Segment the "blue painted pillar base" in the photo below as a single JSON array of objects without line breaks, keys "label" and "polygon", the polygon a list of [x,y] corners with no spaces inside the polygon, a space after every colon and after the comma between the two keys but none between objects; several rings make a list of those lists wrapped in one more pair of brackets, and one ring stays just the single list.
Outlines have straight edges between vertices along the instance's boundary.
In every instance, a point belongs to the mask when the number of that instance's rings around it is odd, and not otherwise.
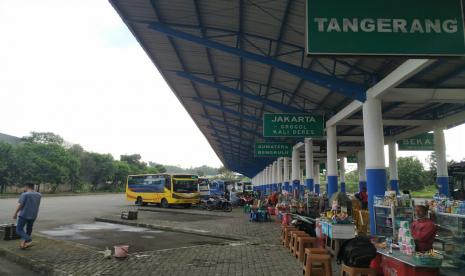
[{"label": "blue painted pillar base", "polygon": [[396,194],[399,194],[398,180],[393,179],[391,180],[390,181],[390,188],[391,190],[396,192]]},{"label": "blue painted pillar base", "polygon": [[293,180],[292,183],[292,191],[295,197],[296,195],[296,198],[299,194],[297,193],[299,193],[300,181],[298,180]]},{"label": "blue painted pillar base", "polygon": [[366,169],[367,177],[367,181],[368,203],[368,207],[370,218],[370,231],[372,235],[376,235],[375,218],[375,214],[373,206],[374,204],[374,196],[384,196],[386,189],[386,169]]},{"label": "blue painted pillar base", "polygon": [[338,191],[338,177],[336,176],[329,176],[327,177],[328,185],[328,194],[327,192],[328,199],[330,199],[332,195]]},{"label": "blue painted pillar base", "polygon": [[367,187],[367,185],[366,181],[359,181],[359,192],[363,190],[362,189]]},{"label": "blue painted pillar base", "polygon": [[346,193],[346,186],[345,182],[341,182],[340,184],[341,190],[342,193]]},{"label": "blue painted pillar base", "polygon": [[314,190],[314,183],[313,179],[306,179],[306,185],[307,189],[309,192],[313,192]]},{"label": "blue painted pillar base", "polygon": [[320,184],[314,184],[314,190],[315,194],[318,194],[319,196],[320,192]]},{"label": "blue painted pillar base", "polygon": [[290,191],[290,187],[289,182],[284,182],[284,183],[283,187],[284,185],[284,190],[289,192]]},{"label": "blue painted pillar base", "polygon": [[437,185],[439,194],[442,195],[449,197],[450,196],[449,183],[449,177],[445,176],[438,176],[436,180]]},{"label": "blue painted pillar base", "polygon": [[303,198],[304,198],[305,192],[305,186],[304,185],[300,185],[299,189],[300,193],[300,197]]}]

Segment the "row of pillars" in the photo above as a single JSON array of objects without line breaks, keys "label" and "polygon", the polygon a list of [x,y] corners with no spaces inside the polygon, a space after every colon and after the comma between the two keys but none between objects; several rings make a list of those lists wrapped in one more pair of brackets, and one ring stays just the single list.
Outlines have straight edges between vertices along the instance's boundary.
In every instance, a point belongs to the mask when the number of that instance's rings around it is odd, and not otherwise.
[{"label": "row of pillars", "polygon": [[[370,98],[363,105],[364,151],[358,152],[359,189],[367,188],[368,194],[368,205],[370,212],[371,229],[375,230],[374,221],[373,200],[374,196],[383,196],[386,190],[386,171],[384,149],[384,138],[381,103],[380,99]],[[298,190],[303,191],[304,187],[309,191],[320,194],[320,163],[313,157],[313,140],[305,138],[305,185],[300,183],[301,170],[300,165],[300,150],[295,146],[293,150],[291,162],[292,166],[291,177],[289,177],[289,157],[279,158],[252,179],[252,183],[257,189],[273,191],[282,190]],[[336,125],[326,127],[327,143],[326,175],[327,185],[327,195],[329,199],[333,193],[338,192],[337,139]],[[443,128],[434,129],[435,149],[437,160],[437,181],[439,193],[449,197],[449,191],[445,141]],[[396,142],[388,143],[389,152],[390,189],[399,192],[398,179]],[[339,165],[340,191],[345,193],[345,157],[340,157]]]}]

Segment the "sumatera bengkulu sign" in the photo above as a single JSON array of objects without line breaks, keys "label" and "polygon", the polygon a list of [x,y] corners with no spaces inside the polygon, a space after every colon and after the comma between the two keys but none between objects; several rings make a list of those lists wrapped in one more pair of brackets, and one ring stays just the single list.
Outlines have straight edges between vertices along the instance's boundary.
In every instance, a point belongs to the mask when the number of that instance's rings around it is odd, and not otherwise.
[{"label": "sumatera bengkulu sign", "polygon": [[323,136],[324,125],[324,121],[323,116],[308,114],[285,114],[265,113],[263,119],[263,137],[319,137]]},{"label": "sumatera bengkulu sign", "polygon": [[255,157],[291,157],[292,155],[292,147],[290,144],[286,143],[258,143],[258,141],[255,145]]},{"label": "sumatera bengkulu sign", "polygon": [[434,149],[434,135],[431,133],[427,133],[419,135],[407,139],[403,139],[399,141],[398,142],[398,146],[400,151],[433,151]]},{"label": "sumatera bengkulu sign", "polygon": [[339,55],[394,55],[417,56],[456,56],[465,55],[465,42],[463,8],[461,0],[307,0],[306,15],[306,48],[308,54]]}]

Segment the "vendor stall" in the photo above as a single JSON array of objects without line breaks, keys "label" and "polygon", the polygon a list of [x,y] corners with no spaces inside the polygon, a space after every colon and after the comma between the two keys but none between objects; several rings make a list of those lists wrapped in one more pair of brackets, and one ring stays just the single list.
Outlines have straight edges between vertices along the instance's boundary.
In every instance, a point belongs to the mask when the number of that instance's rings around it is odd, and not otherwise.
[{"label": "vendor stall", "polygon": [[421,258],[414,255],[408,255],[403,253],[398,250],[394,250],[390,253],[384,249],[378,249],[377,251],[381,258],[381,267],[384,275],[387,276],[408,276],[434,276],[439,275],[439,268],[438,263],[434,264],[435,263],[428,264],[428,262],[423,262],[422,264]]}]

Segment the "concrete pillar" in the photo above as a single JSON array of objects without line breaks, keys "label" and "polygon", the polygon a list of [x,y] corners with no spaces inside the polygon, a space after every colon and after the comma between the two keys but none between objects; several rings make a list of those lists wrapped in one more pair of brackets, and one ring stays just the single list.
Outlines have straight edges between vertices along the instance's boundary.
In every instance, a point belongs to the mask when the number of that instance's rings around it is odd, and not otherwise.
[{"label": "concrete pillar", "polygon": [[300,185],[300,162],[300,158],[299,154],[300,154],[298,149],[294,148],[292,152],[292,169],[291,173],[292,189],[294,190],[298,190]]},{"label": "concrete pillar", "polygon": [[278,191],[280,192],[282,191],[283,173],[283,169],[282,164],[283,166],[282,158],[278,158],[276,162],[277,166],[276,177],[276,182],[278,187]]},{"label": "concrete pillar", "polygon": [[374,98],[368,98],[363,105],[363,118],[364,134],[365,156],[367,181],[368,201],[368,205],[370,216],[370,224],[371,234],[375,234],[376,230],[375,225],[375,220],[373,204],[374,200],[374,196],[383,196],[386,190],[386,176],[384,150],[384,138],[381,100]]},{"label": "concrete pillar", "polygon": [[365,157],[365,151],[359,151],[357,155],[357,159],[358,163],[357,168],[358,166],[359,180],[359,191],[362,191],[362,189],[367,187],[366,184],[366,176]]},{"label": "concrete pillar", "polygon": [[390,183],[390,188],[392,191],[396,191],[397,194],[399,194],[398,179],[397,155],[397,153],[396,142],[392,142],[388,144],[389,152],[389,163]]},{"label": "concrete pillar", "polygon": [[339,171],[340,179],[340,186],[341,192],[346,193],[345,176],[345,157],[341,157],[339,163],[340,166],[339,167],[340,173]]},{"label": "concrete pillar", "polygon": [[338,182],[337,177],[338,179],[337,164],[337,147],[336,126],[331,126],[326,128],[327,138],[327,167],[326,165],[327,172],[327,176],[328,190],[327,194],[328,198],[331,198],[332,194],[338,192]]},{"label": "concrete pillar", "polygon": [[283,160],[283,178],[284,176],[283,182],[284,190],[288,191],[288,193],[290,189],[289,186],[290,182],[289,173],[289,159],[288,157],[284,157]]},{"label": "concrete pillar", "polygon": [[314,192],[319,195],[320,193],[320,164],[317,160],[314,165]]},{"label": "concrete pillar", "polygon": [[309,192],[313,192],[314,188],[314,178],[313,157],[313,142],[311,139],[307,138],[305,140],[305,162],[306,178],[305,183],[307,188]]},{"label": "concrete pillar", "polygon": [[446,146],[444,132],[442,128],[435,128],[434,131],[434,136],[435,150],[437,161],[437,178],[436,180],[438,187],[439,194],[447,196],[450,196],[448,173],[447,163],[446,156]]},{"label": "concrete pillar", "polygon": [[276,161],[271,164],[271,192],[275,191],[276,179]]}]

